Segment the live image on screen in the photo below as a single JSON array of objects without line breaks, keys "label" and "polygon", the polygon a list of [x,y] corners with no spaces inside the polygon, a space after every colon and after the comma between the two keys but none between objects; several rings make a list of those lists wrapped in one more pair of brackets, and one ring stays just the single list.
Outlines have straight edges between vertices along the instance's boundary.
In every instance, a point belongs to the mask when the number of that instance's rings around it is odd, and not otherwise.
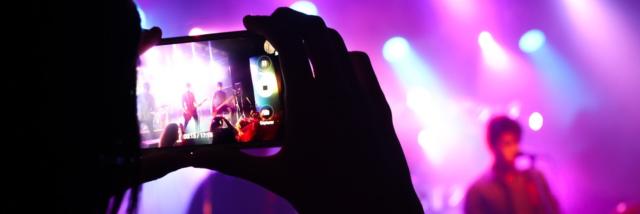
[{"label": "live image on screen", "polygon": [[257,43],[249,40],[227,39],[160,45],[152,48],[141,56],[138,64],[137,89],[137,105],[139,126],[141,138],[141,148],[153,148],[210,144],[237,144],[250,145],[273,140],[277,137],[283,113],[280,98],[281,82],[277,72],[277,56],[266,48],[268,43],[263,42]]}]

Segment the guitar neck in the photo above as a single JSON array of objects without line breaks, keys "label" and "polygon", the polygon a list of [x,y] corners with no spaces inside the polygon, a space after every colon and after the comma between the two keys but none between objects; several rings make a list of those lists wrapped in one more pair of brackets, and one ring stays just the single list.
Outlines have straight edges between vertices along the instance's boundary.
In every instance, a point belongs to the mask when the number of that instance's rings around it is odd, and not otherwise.
[{"label": "guitar neck", "polygon": [[198,107],[199,107],[203,104],[209,99],[207,98],[205,98],[205,99],[200,102],[200,103],[195,106]]},{"label": "guitar neck", "polygon": [[233,95],[229,97],[224,101],[220,104],[218,105],[214,108],[215,110],[216,111],[220,110],[219,109],[227,104],[235,98],[235,96]]}]

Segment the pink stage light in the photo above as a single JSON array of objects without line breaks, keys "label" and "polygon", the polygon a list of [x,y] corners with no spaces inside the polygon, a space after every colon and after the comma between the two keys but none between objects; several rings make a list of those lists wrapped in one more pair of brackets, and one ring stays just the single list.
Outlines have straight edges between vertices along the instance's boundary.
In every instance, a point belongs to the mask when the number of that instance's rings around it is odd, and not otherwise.
[{"label": "pink stage light", "polygon": [[508,66],[508,57],[506,53],[502,47],[498,44],[490,33],[486,31],[484,31],[479,34],[478,39],[478,43],[482,51],[482,54],[485,62],[488,66],[497,70],[505,70]]},{"label": "pink stage light", "polygon": [[206,34],[208,33],[204,30],[198,27],[195,27],[191,29],[188,34],[190,36],[196,36]]},{"label": "pink stage light", "polygon": [[529,127],[534,131],[538,131],[542,128],[543,124],[543,116],[538,112],[534,112],[530,115],[529,120]]}]

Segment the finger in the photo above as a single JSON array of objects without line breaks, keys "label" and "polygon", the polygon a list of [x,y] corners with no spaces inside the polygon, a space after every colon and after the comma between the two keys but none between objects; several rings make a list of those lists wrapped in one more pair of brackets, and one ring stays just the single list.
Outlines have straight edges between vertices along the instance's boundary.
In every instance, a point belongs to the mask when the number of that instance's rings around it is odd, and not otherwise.
[{"label": "finger", "polygon": [[[334,36],[320,17],[306,15],[293,10],[289,8],[278,8],[272,16],[276,22],[281,23],[295,30],[294,33],[304,41],[304,46],[314,71],[316,79],[322,91],[317,98],[322,98],[328,103],[338,103],[347,105],[330,105],[322,106],[326,116],[321,118],[313,119],[324,121],[320,123],[328,124],[335,123],[337,121],[349,121],[349,118],[355,116],[353,109],[344,109],[355,105],[350,105],[350,103],[358,103],[354,99],[353,90],[352,83],[345,81],[344,75],[352,72],[352,66],[344,42],[339,38],[334,38]],[[338,131],[331,133],[329,138],[345,138],[353,131],[351,127],[343,127],[337,129]],[[326,140],[325,146],[338,141]],[[335,126],[343,126],[347,124],[340,123]]]},{"label": "finger", "polygon": [[290,26],[290,29],[299,37],[303,40],[303,44],[304,46],[313,69],[314,78],[319,78],[321,71],[332,69],[333,65],[329,60],[332,48],[331,47],[327,40],[327,28],[325,23],[320,17],[307,15],[286,7],[283,7],[276,9],[272,16],[276,21],[285,25]]},{"label": "finger", "polygon": [[376,109],[374,111],[383,118],[391,118],[391,113],[390,109],[373,68],[369,57],[366,53],[358,51],[354,51],[349,53],[353,66],[355,75],[359,86],[367,95],[371,107]]},{"label": "finger", "polygon": [[[375,73],[370,60],[367,54],[363,52],[349,52],[354,69],[354,73],[358,81],[358,87],[364,91],[364,96],[369,107],[367,114],[372,115],[370,124],[376,124],[370,127],[373,131],[371,135],[380,140],[374,142],[379,142],[369,144],[370,147],[377,147],[376,151],[380,151],[389,154],[399,154],[394,156],[385,155],[378,153],[373,155],[389,157],[388,162],[399,163],[405,161],[403,151],[401,146],[394,131],[391,111]],[[397,170],[401,171],[405,168],[394,166],[390,171]],[[388,165],[383,166],[388,168]]]},{"label": "finger", "polygon": [[351,151],[359,151],[357,148],[365,146],[370,142],[377,140],[373,134],[366,136],[357,136],[353,133],[367,133],[376,132],[375,126],[377,126],[376,116],[376,112],[370,112],[373,106],[368,101],[368,94],[359,85],[352,62],[343,39],[334,29],[327,28],[327,39],[332,46],[333,50],[331,54],[334,67],[329,70],[322,70],[323,76],[321,84],[326,87],[333,86],[336,99],[345,104],[345,108],[341,109],[337,109],[337,114],[342,120],[351,122],[344,125],[343,130],[349,130],[344,133],[344,138],[352,139],[353,143],[350,145]]},{"label": "finger", "polygon": [[321,82],[323,90],[331,91],[330,96],[334,97],[337,96],[347,97],[345,88],[349,88],[352,83],[342,76],[350,73],[352,68],[346,47],[343,40],[335,30],[329,29],[320,17],[307,15],[288,8],[278,8],[272,15],[277,22],[284,23],[292,29],[295,29],[295,33],[304,41],[304,45],[315,74],[315,78]]},{"label": "finger", "polygon": [[[331,79],[327,81],[341,82],[346,84],[350,86],[353,84],[357,84],[357,80],[353,67],[349,53],[342,37],[336,30],[329,28],[327,30],[327,36],[329,43],[333,45],[334,51],[331,53],[334,59],[334,64],[338,67],[334,70],[335,74],[331,75],[336,79]],[[349,90],[353,93],[348,96],[358,98],[362,96],[360,88],[356,87],[357,90]]]},{"label": "finger", "polygon": [[154,27],[148,30],[144,29],[143,29],[141,33],[140,44],[139,42],[138,50],[138,54],[141,55],[145,52],[150,48],[157,44],[161,40],[162,36],[162,32],[160,28],[158,27]]}]

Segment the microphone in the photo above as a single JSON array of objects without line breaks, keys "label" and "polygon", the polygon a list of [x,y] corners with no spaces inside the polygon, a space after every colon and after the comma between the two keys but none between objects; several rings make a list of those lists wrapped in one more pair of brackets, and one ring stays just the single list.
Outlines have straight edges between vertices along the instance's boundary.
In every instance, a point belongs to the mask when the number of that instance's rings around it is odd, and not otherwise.
[{"label": "microphone", "polygon": [[534,168],[537,155],[532,153],[518,152],[516,156],[516,168],[522,170]]}]

